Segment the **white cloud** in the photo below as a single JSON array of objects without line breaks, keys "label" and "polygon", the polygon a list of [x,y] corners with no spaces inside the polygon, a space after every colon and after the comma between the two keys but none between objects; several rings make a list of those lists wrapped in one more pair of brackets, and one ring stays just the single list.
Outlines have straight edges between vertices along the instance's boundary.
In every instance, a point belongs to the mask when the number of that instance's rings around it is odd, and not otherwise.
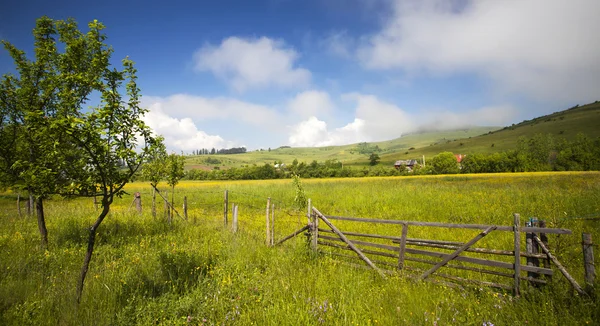
[{"label": "white cloud", "polygon": [[294,114],[303,118],[306,118],[312,116],[329,116],[335,108],[335,106],[327,92],[312,90],[299,93],[289,101],[287,106],[289,111]]},{"label": "white cloud", "polygon": [[506,91],[521,93],[545,100],[574,100],[584,102],[596,99],[600,81],[600,46],[595,31],[600,30],[600,20],[596,18],[600,10],[600,1],[594,0],[559,1],[535,0],[516,0],[498,1],[492,0],[468,1],[462,9],[453,8],[453,2],[441,0],[394,0],[393,5],[393,15],[386,22],[382,30],[368,39],[359,50],[359,58],[367,67],[375,69],[402,69],[406,71],[425,71],[431,73],[475,72],[496,82],[496,86]]},{"label": "white cloud", "polygon": [[310,71],[293,66],[300,56],[295,50],[286,46],[283,41],[274,40],[266,37],[255,39],[245,39],[237,37],[230,37],[223,40],[219,46],[205,45],[194,54],[195,70],[200,71],[209,71],[230,84],[235,90],[242,91],[252,88],[265,88],[271,86],[290,88],[305,87],[310,83],[311,75]]},{"label": "white cloud", "polygon": [[342,95],[342,99],[354,103],[354,120],[344,126],[330,130],[327,123],[313,116],[291,127],[288,141],[291,146],[306,147],[340,145],[362,142],[369,142],[389,140],[399,137],[404,134],[419,130],[446,130],[479,125],[500,126],[510,121],[516,116],[517,111],[514,107],[506,105],[484,107],[459,113],[443,110],[438,110],[415,114],[408,112],[393,104],[380,100],[375,96],[356,93]]},{"label": "white cloud", "polygon": [[190,118],[177,119],[172,117],[167,114],[158,106],[154,106],[146,113],[143,119],[148,126],[157,134],[164,136],[166,145],[168,150],[189,152],[201,148],[226,148],[233,147],[234,143],[230,141],[226,141],[221,137],[217,135],[209,135],[205,132],[198,129],[194,123]]},{"label": "white cloud", "polygon": [[249,125],[273,128],[278,128],[281,124],[281,116],[275,109],[265,106],[242,101],[233,98],[221,97],[210,98],[185,94],[176,94],[168,97],[143,97],[143,105],[150,108],[150,110],[159,109],[176,118],[183,118],[188,117],[196,121],[222,120],[223,121],[238,121]]}]

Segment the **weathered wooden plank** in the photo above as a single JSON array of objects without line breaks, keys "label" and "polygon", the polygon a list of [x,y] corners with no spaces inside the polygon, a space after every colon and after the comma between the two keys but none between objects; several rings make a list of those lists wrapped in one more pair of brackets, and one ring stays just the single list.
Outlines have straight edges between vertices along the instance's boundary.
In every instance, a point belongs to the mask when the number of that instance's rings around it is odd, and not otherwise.
[{"label": "weathered wooden plank", "polygon": [[[368,218],[347,217],[327,215],[323,215],[330,220],[340,220],[371,223],[392,224],[405,224],[413,226],[423,226],[449,228],[470,229],[475,229],[484,230],[490,227],[492,225],[474,224],[457,224],[451,223],[429,222],[395,220],[372,219]],[[519,231],[526,232],[541,232],[551,234],[572,234],[572,231],[567,229],[532,227],[521,227]],[[497,226],[497,231],[507,231],[514,232],[514,226]]]},{"label": "weathered wooden plank", "polygon": [[271,233],[270,226],[270,214],[271,198],[269,197],[267,198],[266,211],[266,245],[269,246],[271,241],[270,240]]},{"label": "weathered wooden plank", "polygon": [[[349,247],[350,246],[333,243],[326,241],[318,240],[318,244],[337,248],[345,250],[353,250]],[[366,249],[362,249],[363,253],[375,255],[384,257],[397,258],[397,256],[393,254],[382,252]]]},{"label": "weathered wooden plank", "polygon": [[548,249],[544,244],[538,237],[534,235],[534,239],[538,244],[542,250],[543,250],[557,267],[565,277],[571,284],[576,291],[581,295],[586,295],[586,293],[576,281],[571,276],[562,265],[558,259],[552,255]]},{"label": "weathered wooden plank", "polygon": [[441,261],[426,272],[419,278],[424,279],[446,264],[451,260],[455,258],[462,252],[494,230],[496,229],[496,226],[492,226],[480,233],[464,245],[452,253],[448,255]]},{"label": "weathered wooden plank", "polygon": [[305,231],[310,227],[307,225],[297,230],[291,234],[285,237],[276,243],[275,246],[280,244],[296,236],[304,231]]},{"label": "weathered wooden plank", "polygon": [[385,274],[376,266],[362,253],[360,249],[355,246],[351,241],[347,239],[345,235],[336,227],[323,215],[315,208],[313,206],[313,212],[326,224],[349,246],[370,266],[380,274],[385,279]]},{"label": "weathered wooden plank", "polygon": [[[468,248],[464,251],[476,253],[497,255],[506,256],[514,256],[514,251],[500,250],[496,249],[480,248]],[[420,246],[434,248],[446,249],[451,250],[455,250],[459,248],[459,246],[451,245],[431,244],[427,243],[413,242],[409,242],[408,245]],[[533,254],[525,252],[521,252],[520,255],[521,257],[542,258],[546,258],[546,255],[540,254]],[[394,243],[398,243],[397,241],[393,241]]]},{"label": "weathered wooden plank", "polygon": [[[399,252],[399,248],[395,246],[381,244],[362,241],[356,240],[351,240],[352,243],[359,245],[361,245],[373,247],[381,249],[390,250],[390,251]],[[320,234],[319,238],[336,241],[341,241],[340,239],[333,237],[325,236]]]},{"label": "weathered wooden plank", "polygon": [[402,235],[400,243],[399,251],[398,264],[398,269],[402,269],[404,265],[405,252],[406,246],[407,234],[408,230],[408,226],[409,225],[405,224],[402,227]]}]

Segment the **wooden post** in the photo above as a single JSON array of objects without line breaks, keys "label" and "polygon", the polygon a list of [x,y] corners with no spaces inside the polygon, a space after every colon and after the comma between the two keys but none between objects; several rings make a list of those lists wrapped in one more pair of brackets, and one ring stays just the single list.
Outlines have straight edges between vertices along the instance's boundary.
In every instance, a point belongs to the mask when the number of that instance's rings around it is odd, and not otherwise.
[{"label": "wooden post", "polygon": [[404,260],[406,245],[407,234],[408,228],[408,226],[405,222],[402,226],[402,234],[400,244],[399,256],[398,261],[398,269],[401,269],[400,270],[404,268]]},{"label": "wooden post", "polygon": [[582,242],[584,259],[585,277],[586,286],[589,288],[593,287],[596,275],[594,262],[593,247],[592,238],[591,234],[587,233],[582,233]]},{"label": "wooden post", "polygon": [[267,246],[269,246],[271,242],[270,239],[270,233],[271,235],[270,228],[270,216],[269,211],[271,203],[271,199],[269,196],[267,200],[266,211],[266,242]]},{"label": "wooden post", "polygon": [[17,204],[18,216],[21,217],[21,212],[20,197],[20,193],[18,193],[17,196]]},{"label": "wooden post", "polygon": [[137,191],[134,195],[134,198],[136,209],[139,212],[137,213],[142,213],[142,209],[141,194],[138,192]]},{"label": "wooden post", "polygon": [[273,246],[274,244],[274,233],[275,209],[275,205],[273,202],[271,209],[271,228],[270,245]]},{"label": "wooden post", "polygon": [[238,227],[238,205],[235,205],[234,204],[232,214],[233,212],[232,221],[232,231],[233,233],[237,233]]},{"label": "wooden post", "polygon": [[312,214],[312,236],[311,247],[314,252],[318,251],[318,231],[319,219],[316,214]]},{"label": "wooden post", "polygon": [[514,255],[515,259],[514,268],[514,284],[513,293],[515,297],[520,296],[520,272],[521,268],[520,263],[520,215],[516,213],[514,215],[514,223],[513,227],[514,235]]},{"label": "wooden post", "polygon": [[188,218],[188,211],[187,200],[187,196],[184,196],[183,203],[183,212],[185,220],[189,219]]},{"label": "wooden post", "polygon": [[[547,235],[544,233],[540,233],[540,239],[542,242],[546,247],[547,248],[549,248],[548,239]],[[550,260],[548,259],[544,259],[543,262],[544,268],[550,268]],[[546,226],[546,222],[544,220],[540,220],[539,222],[539,226],[543,228],[547,227]],[[538,247],[538,251],[539,253],[539,249]]]},{"label": "wooden post", "polygon": [[[535,235],[535,233],[526,233],[526,250],[528,254],[538,254],[539,250],[537,244],[533,239]],[[529,255],[526,259],[527,263],[527,266],[532,266],[539,267],[539,259],[534,257],[529,257]],[[539,276],[537,273],[528,271],[528,277],[535,278]],[[537,283],[532,282],[531,285],[536,285]],[[528,226],[533,226],[535,225],[530,225],[530,222],[528,222]]]},{"label": "wooden post", "polygon": [[228,222],[228,190],[225,190],[224,195],[224,225],[227,226]]}]

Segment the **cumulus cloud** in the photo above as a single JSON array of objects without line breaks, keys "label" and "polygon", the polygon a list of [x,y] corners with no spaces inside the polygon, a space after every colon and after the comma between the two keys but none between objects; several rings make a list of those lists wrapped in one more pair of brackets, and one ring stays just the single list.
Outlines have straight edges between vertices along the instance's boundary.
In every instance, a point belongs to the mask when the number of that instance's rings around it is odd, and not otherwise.
[{"label": "cumulus cloud", "polygon": [[145,115],[143,119],[148,126],[157,134],[164,136],[167,149],[171,150],[188,152],[194,150],[202,148],[224,148],[233,147],[234,143],[230,141],[225,141],[220,135],[209,135],[205,132],[198,129],[192,119],[188,118],[179,119],[171,117],[162,110],[160,106],[153,106]]},{"label": "cumulus cloud", "polygon": [[468,0],[463,7],[457,7],[456,2],[440,0],[394,0],[393,13],[386,21],[381,31],[368,38],[358,51],[358,56],[365,66],[374,69],[397,69],[435,73],[474,72],[495,82],[495,86],[505,91],[523,93],[544,100],[572,100],[591,101],[597,97],[597,90],[600,86],[600,45],[594,32],[600,29],[600,20],[596,18],[600,9],[600,1],[594,0],[559,1],[535,0],[480,1]]},{"label": "cumulus cloud", "polygon": [[312,90],[299,93],[292,99],[288,101],[288,110],[293,114],[305,118],[312,116],[327,116],[331,114],[335,108],[335,106],[327,92]]},{"label": "cumulus cloud", "polygon": [[267,106],[241,101],[233,98],[223,97],[216,97],[212,98],[185,94],[176,94],[166,97],[144,97],[142,104],[152,110],[159,109],[176,118],[183,118],[188,117],[196,121],[222,120],[235,121],[254,126],[277,128],[281,123],[281,115],[274,109]]},{"label": "cumulus cloud", "polygon": [[242,91],[252,88],[265,88],[271,86],[286,88],[306,87],[310,82],[311,73],[306,69],[293,66],[299,55],[294,49],[287,47],[284,42],[264,37],[253,39],[247,39],[236,37],[225,38],[219,46],[205,45],[194,54],[195,71],[209,71],[225,81],[238,91]]},{"label": "cumulus cloud", "polygon": [[384,141],[400,137],[404,134],[421,130],[446,130],[479,125],[500,126],[512,120],[518,112],[514,107],[507,105],[492,106],[474,109],[458,113],[445,110],[433,110],[417,113],[411,113],[395,105],[382,100],[375,96],[357,93],[343,94],[342,99],[354,104],[354,120],[341,127],[331,129],[326,122],[313,116],[291,127],[288,140],[291,146],[303,147],[341,145],[362,142]]}]

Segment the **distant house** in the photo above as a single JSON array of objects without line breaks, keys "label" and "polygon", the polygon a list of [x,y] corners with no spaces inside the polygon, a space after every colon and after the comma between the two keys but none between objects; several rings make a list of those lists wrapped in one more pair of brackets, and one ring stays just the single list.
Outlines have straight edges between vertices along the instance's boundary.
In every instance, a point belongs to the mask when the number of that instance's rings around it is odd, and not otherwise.
[{"label": "distant house", "polygon": [[412,159],[410,160],[399,160],[395,162],[394,166],[397,170],[398,169],[402,166],[404,166],[406,167],[408,171],[412,171],[413,168],[418,164],[417,161],[418,160]]},{"label": "distant house", "polygon": [[281,163],[281,164],[276,163],[275,165],[274,163],[274,168],[277,169],[284,169],[286,167],[285,163]]},{"label": "distant house", "polygon": [[455,158],[456,158],[458,163],[461,163],[462,161],[466,156],[467,155],[461,154],[454,154]]}]

